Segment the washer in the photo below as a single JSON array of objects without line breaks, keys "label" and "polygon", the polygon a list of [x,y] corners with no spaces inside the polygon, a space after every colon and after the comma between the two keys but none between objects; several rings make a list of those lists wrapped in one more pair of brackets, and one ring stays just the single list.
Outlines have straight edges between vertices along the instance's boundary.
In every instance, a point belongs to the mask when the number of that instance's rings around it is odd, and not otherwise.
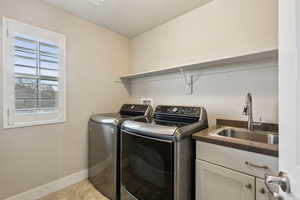
[{"label": "washer", "polygon": [[120,131],[120,127],[123,121],[130,118],[135,119],[140,119],[146,120],[151,117],[152,113],[152,106],[133,104],[124,104],[121,108],[119,113],[98,114],[90,117],[89,124],[89,171],[89,179],[96,189],[111,200],[116,200],[120,199]]},{"label": "washer", "polygon": [[165,106],[161,105],[156,107],[154,114],[154,119],[150,122],[138,120],[127,120],[122,124],[121,133],[121,196],[121,200],[156,200],[160,199],[169,200],[189,200],[194,199],[195,160],[195,143],[192,139],[192,134],[208,127],[206,110],[202,107],[170,106]]}]

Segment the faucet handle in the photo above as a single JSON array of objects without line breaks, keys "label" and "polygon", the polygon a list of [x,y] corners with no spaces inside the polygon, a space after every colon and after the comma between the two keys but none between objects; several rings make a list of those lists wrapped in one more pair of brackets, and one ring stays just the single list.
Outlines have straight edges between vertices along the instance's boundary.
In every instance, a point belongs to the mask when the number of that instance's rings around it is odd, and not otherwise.
[{"label": "faucet handle", "polygon": [[243,115],[248,115],[248,107],[246,106],[244,106],[243,111]]}]

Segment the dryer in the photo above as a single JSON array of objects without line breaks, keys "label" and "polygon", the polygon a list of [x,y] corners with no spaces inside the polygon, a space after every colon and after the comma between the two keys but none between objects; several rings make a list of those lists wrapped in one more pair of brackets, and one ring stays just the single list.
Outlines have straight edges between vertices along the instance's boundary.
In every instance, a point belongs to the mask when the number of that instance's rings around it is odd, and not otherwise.
[{"label": "dryer", "polygon": [[202,107],[176,106],[167,106],[161,105],[156,107],[154,114],[154,119],[151,121],[133,120],[127,120],[122,124],[121,133],[121,200],[156,200],[160,199],[169,200],[187,200],[194,199],[195,160],[195,141],[192,140],[192,134],[208,127],[207,115],[206,110]]}]

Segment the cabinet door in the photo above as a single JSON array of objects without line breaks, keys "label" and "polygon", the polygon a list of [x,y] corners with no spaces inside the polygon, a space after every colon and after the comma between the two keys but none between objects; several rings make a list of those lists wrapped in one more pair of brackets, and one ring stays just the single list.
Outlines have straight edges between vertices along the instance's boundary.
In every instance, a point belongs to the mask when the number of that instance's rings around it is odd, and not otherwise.
[{"label": "cabinet door", "polygon": [[255,178],[223,167],[209,163],[204,161],[196,160],[196,200],[255,200]]},{"label": "cabinet door", "polygon": [[[264,182],[264,180],[259,178],[256,178],[256,200],[275,200],[272,195],[268,192],[268,190],[265,185]],[[272,189],[274,190],[272,191],[277,191],[278,193],[278,188],[275,184]]]}]

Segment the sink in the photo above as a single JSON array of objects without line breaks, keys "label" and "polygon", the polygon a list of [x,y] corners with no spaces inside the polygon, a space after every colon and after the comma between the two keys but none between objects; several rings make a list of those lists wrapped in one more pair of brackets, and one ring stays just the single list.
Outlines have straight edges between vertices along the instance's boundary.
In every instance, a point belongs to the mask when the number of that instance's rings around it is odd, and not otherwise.
[{"label": "sink", "polygon": [[236,139],[250,141],[257,142],[261,143],[268,144],[278,145],[279,141],[279,139],[278,135],[272,134],[269,132],[264,133],[262,132],[252,132],[245,130],[241,129],[229,128],[221,128],[223,129],[219,129],[214,133],[210,135],[214,136],[223,137],[234,139]]}]

